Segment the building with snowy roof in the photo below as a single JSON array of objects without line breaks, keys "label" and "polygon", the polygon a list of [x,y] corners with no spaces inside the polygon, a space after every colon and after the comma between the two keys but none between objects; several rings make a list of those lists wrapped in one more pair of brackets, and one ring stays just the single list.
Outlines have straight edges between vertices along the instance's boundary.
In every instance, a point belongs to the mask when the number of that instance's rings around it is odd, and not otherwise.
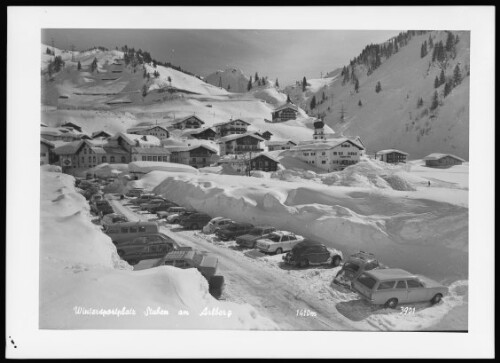
[{"label": "building with snowy roof", "polygon": [[215,130],[217,133],[218,137],[224,137],[229,135],[238,134],[242,134],[246,133],[249,125],[251,125],[250,123],[241,119],[231,119],[225,122],[219,123],[214,125]]},{"label": "building with snowy roof", "polygon": [[169,131],[164,127],[159,125],[145,125],[141,126],[138,126],[130,128],[126,130],[128,134],[147,135],[148,135],[154,136],[160,139],[165,139],[170,137]]},{"label": "building with snowy roof", "polygon": [[235,134],[226,136],[219,139],[220,155],[244,153],[255,152],[259,152],[263,151],[260,143],[264,141],[263,138],[252,133],[246,133],[244,134]]},{"label": "building with snowy roof", "polygon": [[265,145],[267,146],[268,150],[268,151],[283,150],[287,150],[291,148],[292,147],[297,146],[297,143],[294,142],[290,140],[281,140],[277,141],[266,141]]},{"label": "building with snowy roof", "polygon": [[408,153],[395,149],[388,149],[386,150],[382,150],[375,153],[375,159],[389,163],[406,163],[407,159],[409,155]]},{"label": "building with snowy roof", "polygon": [[318,141],[318,140],[307,143],[301,143],[285,152],[290,156],[294,157],[327,171],[332,171],[342,169],[348,166],[359,162],[361,156],[365,148],[354,139],[342,137],[340,138],[332,138],[325,140]]},{"label": "building with snowy roof", "polygon": [[217,149],[208,145],[202,144],[196,144],[198,145],[184,146],[167,146],[166,149],[171,153],[170,160],[171,162],[189,165],[195,168],[200,168],[208,166],[212,164],[217,161]]},{"label": "building with snowy roof", "polygon": [[197,139],[210,140],[214,141],[217,135],[216,131],[213,128],[209,127],[208,128],[188,129],[184,130],[181,135],[183,137],[188,137]]},{"label": "building with snowy roof", "polygon": [[274,157],[270,155],[265,153],[261,153],[261,154],[254,156],[250,159],[251,170],[258,170],[268,172],[273,172],[278,170],[278,167],[280,163],[279,160]]},{"label": "building with snowy roof", "polygon": [[295,105],[291,103],[287,103],[275,109],[272,113],[272,122],[281,122],[291,120],[296,118],[298,114],[298,107]]},{"label": "building with snowy roof", "polygon": [[423,159],[428,167],[444,167],[442,168],[449,167],[455,165],[461,165],[465,160],[459,157],[452,154],[436,153],[432,153],[423,158]]},{"label": "building with snowy roof", "polygon": [[175,129],[194,129],[202,127],[205,123],[205,122],[195,115],[191,115],[184,118],[174,120],[172,123],[172,127]]}]

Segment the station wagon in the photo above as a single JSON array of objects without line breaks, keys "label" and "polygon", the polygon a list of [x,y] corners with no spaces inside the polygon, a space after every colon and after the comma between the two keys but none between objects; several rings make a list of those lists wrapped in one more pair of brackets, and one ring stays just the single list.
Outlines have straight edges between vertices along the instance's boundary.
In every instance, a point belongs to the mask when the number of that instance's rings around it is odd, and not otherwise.
[{"label": "station wagon", "polygon": [[135,222],[127,222],[105,226],[105,232],[112,240],[115,245],[119,245],[121,243],[132,240],[139,237],[149,234],[154,234],[159,233],[158,223],[152,222],[144,222],[139,221]]},{"label": "station wagon", "polygon": [[352,282],[353,289],[363,298],[373,304],[380,305],[390,308],[395,308],[400,303],[411,303],[428,301],[435,304],[441,301],[442,297],[448,293],[448,288],[424,276],[412,274],[404,270],[388,268],[363,272],[357,279]]},{"label": "station wagon", "polygon": [[292,250],[295,245],[303,241],[304,239],[303,237],[290,232],[282,231],[276,231],[258,239],[256,242],[256,246],[261,252],[281,254],[281,253]]},{"label": "station wagon", "polygon": [[294,248],[283,257],[283,261],[287,264],[293,265],[297,267],[307,267],[311,265],[319,265],[328,264],[334,267],[339,266],[343,258],[343,255],[341,251],[332,248],[328,248],[323,244],[315,241],[305,240],[292,247]]}]

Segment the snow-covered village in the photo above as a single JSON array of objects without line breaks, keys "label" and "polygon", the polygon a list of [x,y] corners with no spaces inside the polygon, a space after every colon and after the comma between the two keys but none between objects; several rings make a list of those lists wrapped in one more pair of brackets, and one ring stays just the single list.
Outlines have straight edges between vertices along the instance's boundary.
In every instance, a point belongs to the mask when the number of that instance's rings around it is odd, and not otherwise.
[{"label": "snow-covered village", "polygon": [[344,61],[314,76],[299,72],[290,82],[265,68],[232,66],[229,54],[218,69],[203,73],[183,61],[196,56],[194,45],[163,56],[140,31],[129,44],[98,43],[89,49],[58,40],[57,31],[42,33],[41,55],[40,190],[40,246],[39,325],[41,329],[142,329],[406,331],[468,331],[469,215],[469,121],[470,31],[399,31],[377,42],[372,38]]}]

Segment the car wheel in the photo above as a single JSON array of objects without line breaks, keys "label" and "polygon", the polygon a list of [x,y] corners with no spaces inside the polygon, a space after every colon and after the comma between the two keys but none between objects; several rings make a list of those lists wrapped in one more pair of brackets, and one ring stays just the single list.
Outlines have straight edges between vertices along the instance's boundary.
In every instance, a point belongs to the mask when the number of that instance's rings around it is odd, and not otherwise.
[{"label": "car wheel", "polygon": [[433,305],[434,305],[440,302],[443,296],[443,295],[439,293],[437,294],[432,298],[431,303]]},{"label": "car wheel", "polygon": [[195,223],[191,225],[191,229],[198,229],[198,224]]},{"label": "car wheel", "polygon": [[300,263],[300,267],[301,267],[305,268],[309,266],[309,260],[307,259],[303,259]]},{"label": "car wheel", "polygon": [[390,298],[385,304],[385,307],[389,308],[394,309],[397,307],[398,303],[398,299],[394,298]]},{"label": "car wheel", "polygon": [[277,248],[275,252],[275,254],[282,254],[283,252],[282,248]]},{"label": "car wheel", "polygon": [[337,255],[332,258],[332,263],[331,263],[333,267],[337,267],[339,266],[341,261],[341,257]]},{"label": "car wheel", "polygon": [[132,265],[136,265],[140,262],[137,260],[134,259],[126,261],[131,265],[134,266]]}]

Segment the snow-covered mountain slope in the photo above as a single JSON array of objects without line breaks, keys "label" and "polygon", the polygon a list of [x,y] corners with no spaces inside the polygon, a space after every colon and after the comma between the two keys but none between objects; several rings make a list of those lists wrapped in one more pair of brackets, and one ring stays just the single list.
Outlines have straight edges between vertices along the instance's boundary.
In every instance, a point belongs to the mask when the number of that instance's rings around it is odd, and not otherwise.
[{"label": "snow-covered mountain slope", "polygon": [[248,82],[250,77],[246,76],[240,69],[231,68],[224,70],[219,70],[205,77],[206,82],[215,86],[223,88],[231,92],[242,93],[247,92]]},{"label": "snow-covered mountain slope", "polygon": [[[140,123],[155,123],[165,126],[170,126],[173,120],[194,114],[202,119],[207,127],[236,118],[242,118],[251,123],[250,131],[269,131],[273,133],[273,140],[306,140],[312,138],[312,121],[303,110],[299,110],[299,119],[277,124],[267,123],[264,119],[271,120],[272,110],[286,102],[286,95],[277,90],[269,81],[264,85],[255,84],[249,92],[239,93],[230,92],[205,82],[197,77],[163,66],[150,64],[127,66],[123,59],[123,51],[103,51],[98,49],[86,52],[72,52],[54,49],[56,55],[61,56],[65,63],[62,70],[49,76],[46,72],[49,62],[53,61],[54,56],[46,54],[47,45],[42,45],[42,62],[45,66],[45,72],[42,76],[42,121],[51,126],[58,126],[62,123],[70,121],[81,125],[84,132],[90,133],[101,129],[112,133],[123,131]],[[91,65],[95,57],[98,69],[92,72]],[[77,70],[77,65],[80,60],[81,70]]]},{"label": "snow-covered mountain slope", "polygon": [[[370,73],[364,64],[355,64],[355,74],[359,82],[358,93],[352,78],[343,84],[342,70],[338,69],[327,74],[326,78],[319,80],[306,80],[310,84],[303,93],[301,85],[288,86],[285,90],[292,100],[308,111],[313,95],[317,106],[310,112],[325,116],[325,122],[337,132],[349,136],[360,135],[368,149],[368,153],[374,153],[379,150],[391,148],[400,149],[409,153],[411,159],[421,158],[432,152],[452,153],[468,160],[469,110],[469,79],[468,72],[470,53],[470,32],[451,32],[459,37],[454,55],[450,54],[444,62],[432,61],[433,48],[428,47],[428,54],[421,58],[421,45],[431,37],[434,45],[441,41],[445,44],[447,39],[447,31],[433,31],[428,33],[414,35],[402,46],[388,58],[382,57],[380,66]],[[442,69],[447,80],[452,79],[456,64],[460,68],[463,80],[444,98],[444,83],[438,87],[439,106],[435,110],[431,110],[435,78],[439,77]],[[381,86],[381,91],[377,93],[375,89],[378,81]],[[420,97],[424,103],[418,106]],[[341,113],[345,115],[342,123]]]}]

